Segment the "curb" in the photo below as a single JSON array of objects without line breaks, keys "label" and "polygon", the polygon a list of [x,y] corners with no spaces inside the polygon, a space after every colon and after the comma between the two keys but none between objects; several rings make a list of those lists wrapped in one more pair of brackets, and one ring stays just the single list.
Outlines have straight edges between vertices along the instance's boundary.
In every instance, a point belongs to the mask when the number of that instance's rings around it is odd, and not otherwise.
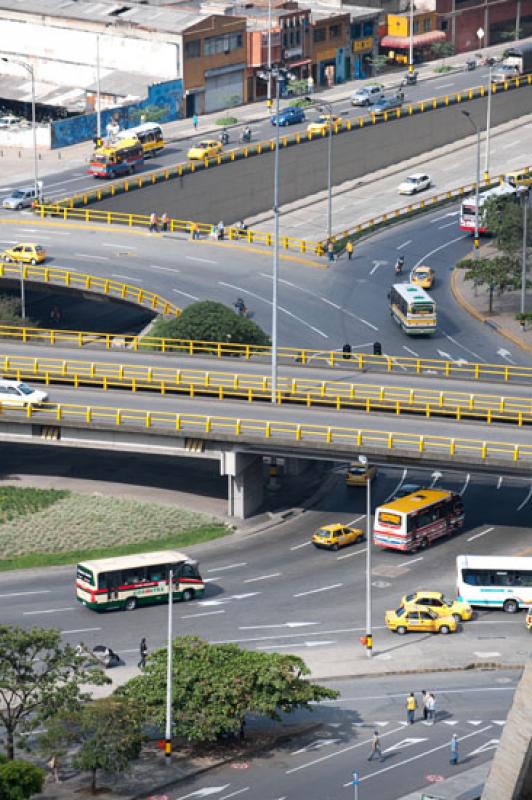
[{"label": "curb", "polygon": [[309,677],[313,680],[326,682],[358,679],[363,678],[384,677],[417,674],[426,674],[438,672],[460,672],[476,670],[523,670],[527,664],[521,663],[512,664],[493,662],[473,662],[468,664],[443,667],[438,665],[416,668],[410,668],[385,671],[372,670],[368,672],[354,673],[347,675],[313,677],[312,672]]},{"label": "curb", "polygon": [[486,315],[482,314],[465,299],[457,284],[457,279],[458,271],[455,265],[451,275],[451,292],[456,303],[474,318],[496,331],[500,335],[509,340],[518,347],[525,352],[532,353],[532,347],[521,340],[510,331],[501,326]]}]

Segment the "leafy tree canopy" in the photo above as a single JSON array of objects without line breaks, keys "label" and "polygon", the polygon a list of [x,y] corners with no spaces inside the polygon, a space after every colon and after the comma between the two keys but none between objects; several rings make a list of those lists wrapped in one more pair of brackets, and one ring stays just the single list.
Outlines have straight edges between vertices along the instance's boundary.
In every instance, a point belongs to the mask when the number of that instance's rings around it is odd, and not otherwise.
[{"label": "leafy tree canopy", "polygon": [[[485,211],[487,226],[494,236],[498,249],[509,256],[515,256],[521,252],[523,239],[523,204],[500,199],[493,198],[488,200],[485,205]],[[529,221],[527,228],[527,247],[532,246],[532,225]]]},{"label": "leafy tree canopy", "polygon": [[77,654],[72,646],[63,644],[59,630],[34,627],[28,630],[18,626],[0,625],[0,724],[5,729],[6,751],[9,760],[14,759],[15,735],[34,730],[60,711],[77,709],[89,695],[82,692],[81,685],[110,683],[100,668],[86,668],[83,657]]},{"label": "leafy tree canopy", "polygon": [[26,800],[32,796],[42,791],[45,776],[43,770],[36,766],[27,762],[20,760],[14,760],[0,764],[0,796],[1,800]]},{"label": "leafy tree canopy", "polygon": [[[300,708],[311,709],[311,703],[337,697],[338,692],[306,680],[309,670],[304,661],[296,656],[245,650],[234,644],[212,645],[196,637],[181,637],[173,641],[173,706],[175,734],[191,741],[204,742],[213,741],[224,735],[244,735],[245,716],[252,713],[280,721],[282,712],[291,713]],[[143,674],[134,678],[118,690],[141,709],[145,720],[164,726],[165,715],[166,667],[166,649],[153,652]]]},{"label": "leafy tree canopy", "polygon": [[266,333],[252,320],[240,316],[221,303],[213,301],[200,301],[187,306],[178,318],[166,320],[162,319],[157,320],[149,335],[164,338],[174,338],[201,341],[263,345],[268,345],[270,341]]},{"label": "leafy tree canopy", "polygon": [[457,266],[466,270],[464,277],[465,281],[471,281],[475,287],[487,287],[489,294],[489,312],[493,311],[493,295],[496,290],[501,296],[507,289],[516,287],[518,280],[518,266],[516,261],[506,256],[499,256],[492,258],[468,258],[461,261]]}]

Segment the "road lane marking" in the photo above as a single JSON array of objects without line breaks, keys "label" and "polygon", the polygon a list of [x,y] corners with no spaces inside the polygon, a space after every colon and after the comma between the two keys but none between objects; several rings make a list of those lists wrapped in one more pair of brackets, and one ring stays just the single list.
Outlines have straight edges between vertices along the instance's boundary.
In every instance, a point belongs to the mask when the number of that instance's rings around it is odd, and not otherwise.
[{"label": "road lane marking", "polygon": [[137,250],[138,248],[129,244],[119,243],[102,243],[101,246],[103,247],[128,249],[129,250]]},{"label": "road lane marking", "polygon": [[438,226],[439,231],[440,230],[456,226],[456,222],[453,220],[452,222],[448,223]]},{"label": "road lane marking", "polygon": [[494,530],[494,527],[490,527],[485,530],[472,536],[467,539],[468,542],[472,541],[478,538],[483,536],[488,533]]},{"label": "road lane marking", "polygon": [[329,646],[333,644],[337,644],[335,640],[328,640],[324,641],[320,640],[321,641],[307,641],[297,644],[292,643],[283,645],[276,644],[259,646],[256,649],[260,651],[294,648],[295,646],[300,647],[318,647]]},{"label": "road lane marking", "polygon": [[[361,747],[367,747],[367,745],[371,743],[371,739],[367,739],[367,740],[354,744],[331,753],[314,760],[290,769],[286,771],[287,775],[297,772],[345,753]],[[404,730],[404,726],[402,724],[401,726],[392,730],[382,734],[380,738],[382,739],[395,733]],[[352,782],[346,785],[352,786]],[[447,742],[445,746],[449,746]]]},{"label": "road lane marking", "polygon": [[469,473],[466,476],[464,483],[461,490],[457,493],[461,496],[464,494],[468,487],[470,482],[471,477]]},{"label": "road lane marking", "polygon": [[[211,644],[242,643],[265,641],[273,639],[278,639],[301,638],[309,635],[309,632],[303,633],[273,634],[255,637],[251,637],[239,639],[219,640],[211,642]],[[350,633],[348,634],[366,632],[366,626],[343,629],[337,629],[321,631],[313,631],[313,636],[323,636],[333,634]],[[379,626],[373,626],[373,630],[383,630],[387,629],[384,624]]]},{"label": "road lane marking", "polygon": [[173,292],[186,297],[195,301],[199,301],[198,297],[183,291],[175,289],[173,289]]},{"label": "road lane marking", "polygon": [[341,310],[341,306],[335,303],[324,297],[320,296],[320,300],[325,303],[333,307],[338,310]]},{"label": "road lane marking", "polygon": [[138,278],[134,278],[130,276],[122,274],[118,274],[114,273],[113,272],[112,277],[115,277],[127,280],[128,281],[140,283],[144,282],[142,279]]},{"label": "road lane marking", "polygon": [[403,349],[404,349],[408,352],[415,357],[419,357],[419,353],[418,353],[407,346],[406,345],[402,345]]},{"label": "road lane marking", "polygon": [[405,566],[409,566],[410,564],[415,563],[421,561],[425,557],[421,556],[413,559],[409,559],[408,561],[398,565],[400,568]]},{"label": "road lane marking", "polygon": [[455,345],[474,357],[478,361],[483,361],[481,356],[475,352],[470,350],[458,340],[448,334],[444,332],[445,337]]},{"label": "road lane marking", "polygon": [[363,548],[363,549],[346,554],[345,555],[337,556],[337,560],[340,560],[352,557],[361,554],[366,553],[366,548]]},{"label": "road lane marking", "polygon": [[149,266],[150,269],[154,269],[158,270],[171,272],[176,273],[180,273],[180,269],[170,268],[167,267],[151,264]]},{"label": "road lane marking", "polygon": [[182,614],[181,619],[185,619],[214,615],[224,614],[226,610],[215,610],[217,611],[201,612],[187,615],[183,615]]},{"label": "road lane marking", "polygon": [[459,236],[430,251],[422,256],[414,265],[411,269],[414,269],[422,264],[431,256],[451,245],[467,238],[470,238],[470,234],[464,234]]},{"label": "road lane marking", "polygon": [[359,317],[353,313],[345,309],[342,309],[342,313],[355,319],[359,322],[365,325],[375,331],[380,330],[374,325],[363,318]]},{"label": "road lane marking", "polygon": [[403,471],[402,475],[398,483],[391,493],[384,501],[384,503],[388,503],[395,494],[399,491],[405,480],[408,472],[409,471],[405,468]]},{"label": "road lane marking", "polygon": [[274,573],[247,579],[243,581],[244,584],[253,583],[253,582],[266,580],[272,578],[278,577],[282,574],[278,572],[279,573]]},{"label": "road lane marking", "polygon": [[449,83],[445,84],[436,84],[438,89],[449,88],[455,86],[455,83]]},{"label": "road lane marking", "polygon": [[518,511],[522,510],[524,507],[528,502],[532,496],[532,483],[529,490],[529,491],[527,495],[523,501],[517,508]]},{"label": "road lane marking", "polygon": [[33,595],[51,593],[51,590],[35,590],[33,591],[17,592],[0,594],[0,598],[18,597],[20,596]]},{"label": "road lane marking", "polygon": [[229,794],[223,796],[218,800],[229,800],[234,797],[243,793],[249,791],[250,787],[245,787],[243,788],[235,791]]},{"label": "road lane marking", "polygon": [[395,248],[398,250],[400,250],[412,243],[412,240],[406,240],[406,241],[402,243]]},{"label": "road lane marking", "polygon": [[365,518],[366,515],[364,514],[362,515],[360,515],[349,522],[345,524],[348,526],[352,526],[361,520]]},{"label": "road lane marking", "polygon": [[[411,757],[402,761],[381,769],[369,775],[363,776],[359,779],[362,781],[370,779],[396,768],[412,762],[420,758],[449,747],[449,742],[445,742],[445,743],[429,750]],[[458,738],[459,742],[480,734],[490,729],[493,726],[489,725],[484,728],[477,730]],[[351,787],[353,782],[346,783],[348,784],[343,784],[344,788]]]},{"label": "road lane marking", "polygon": [[204,263],[212,264],[216,265],[218,262],[214,260],[202,258],[201,257],[185,256],[186,260],[189,260]]},{"label": "road lane marking", "polygon": [[24,616],[28,615],[49,614],[62,612],[67,611],[75,610],[76,607],[63,607],[61,608],[46,609],[40,610],[23,612]]},{"label": "road lane marking", "polygon": [[69,630],[64,630],[60,631],[61,635],[77,634],[82,633],[90,632],[94,632],[102,630],[102,628],[100,627],[94,627],[92,628],[75,629]]},{"label": "road lane marking", "polygon": [[308,541],[301,544],[294,546],[291,547],[290,550],[293,551],[297,550],[303,547],[309,546],[311,543],[311,541]]},{"label": "road lane marking", "polygon": [[496,487],[499,491],[503,483],[503,476],[499,476],[497,481],[497,485]]},{"label": "road lane marking", "polygon": [[[400,693],[399,692],[373,696],[364,696],[341,697],[331,700],[319,701],[322,703],[331,703],[352,702],[386,700],[396,698],[404,698],[404,692]],[[467,694],[470,692],[480,692],[515,691],[516,684],[512,686],[499,686],[472,688],[465,687],[460,689],[450,689],[444,688],[434,689],[435,692],[450,694]],[[371,723],[354,723],[358,725],[366,724],[371,725]],[[455,724],[448,721],[446,724]],[[437,720],[440,723],[445,721]]]},{"label": "road lane marking", "polygon": [[74,253],[74,256],[77,257],[94,260],[108,261],[111,259],[108,257],[100,256],[96,255],[80,253]]},{"label": "road lane marking", "polygon": [[217,572],[234,569],[240,567],[247,566],[247,562],[240,562],[220,567],[213,568],[207,569],[207,573]]},{"label": "road lane marking", "polygon": [[316,622],[288,622],[290,623],[270,624],[261,625],[253,626],[240,626],[238,630],[246,630],[265,629],[293,627],[304,627],[316,625],[322,623]]},{"label": "road lane marking", "polygon": [[339,583],[332,585],[302,592],[294,594],[293,597],[301,597],[316,593],[319,593],[342,587],[344,583]]}]

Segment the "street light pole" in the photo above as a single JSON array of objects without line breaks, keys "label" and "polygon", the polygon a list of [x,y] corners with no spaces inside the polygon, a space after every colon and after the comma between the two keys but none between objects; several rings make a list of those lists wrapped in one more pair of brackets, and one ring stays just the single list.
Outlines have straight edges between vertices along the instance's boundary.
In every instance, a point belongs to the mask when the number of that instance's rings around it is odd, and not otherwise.
[{"label": "street light pole", "polygon": [[484,174],[485,180],[489,180],[490,149],[490,138],[491,116],[492,90],[492,66],[490,63],[489,70],[489,86],[487,108],[486,138]]},{"label": "street light pole", "polygon": [[274,202],[273,206],[274,220],[273,272],[272,305],[272,348],[271,381],[271,400],[273,404],[277,403],[277,369],[278,347],[278,316],[277,312],[278,296],[279,250],[280,221],[279,196],[279,164],[280,130],[279,118],[280,110],[280,88],[279,73],[275,75],[276,101],[276,128],[274,170]]},{"label": "street light pole", "polygon": [[98,33],[96,36],[96,73],[97,81],[96,79],[97,91],[96,105],[97,121],[97,138],[101,139],[101,102],[100,79],[100,37]]},{"label": "street light pole", "polygon": [[173,617],[173,578],[174,574],[171,568],[168,573],[168,618],[167,627],[167,674],[166,697],[166,717],[165,740],[165,765],[171,766],[172,744],[172,706],[173,684],[173,633],[172,629]]},{"label": "street light pole", "polygon": [[271,108],[272,100],[272,0],[269,0],[268,5],[268,46],[267,63],[268,73],[267,96],[267,104],[269,109]]},{"label": "street light pole", "polygon": [[480,129],[469,113],[465,110],[461,110],[461,113],[467,118],[474,129],[476,134],[477,140],[476,167],[475,198],[475,218],[474,241],[475,254],[478,255],[479,241],[479,196],[480,174],[480,149],[481,145],[480,140]]},{"label": "street light pole", "polygon": [[408,70],[411,75],[414,72],[413,55],[413,32],[414,10],[414,0],[410,0],[410,6],[409,29],[409,65]]},{"label": "street light pole", "polygon": [[368,658],[372,657],[373,648],[372,625],[372,591],[371,576],[372,572],[371,553],[372,532],[371,519],[371,480],[368,473],[366,475],[366,653]]},{"label": "street light pole", "polygon": [[520,304],[520,313],[525,315],[526,303],[526,285],[527,263],[527,222],[528,210],[529,192],[528,190],[523,193],[523,232],[522,255],[521,293]]},{"label": "street light pole", "polygon": [[316,103],[312,102],[310,98],[305,98],[321,111],[325,110],[329,117],[328,134],[327,177],[328,194],[327,197],[327,241],[331,240],[332,236],[332,156],[333,112],[333,108],[330,103],[323,101]]}]

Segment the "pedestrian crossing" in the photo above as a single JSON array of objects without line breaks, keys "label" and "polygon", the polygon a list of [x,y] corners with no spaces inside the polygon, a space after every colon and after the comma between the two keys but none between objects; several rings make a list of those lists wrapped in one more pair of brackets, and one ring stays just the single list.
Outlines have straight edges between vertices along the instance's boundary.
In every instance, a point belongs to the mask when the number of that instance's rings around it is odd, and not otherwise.
[{"label": "pedestrian crossing", "polygon": [[[434,724],[441,725],[446,725],[452,727],[460,724],[469,725],[473,727],[477,727],[488,724],[497,725],[501,727],[505,725],[506,720],[502,720],[490,719],[486,720],[470,719],[463,720],[453,719],[440,719],[436,716]],[[385,728],[389,725],[394,726],[401,725],[404,727],[411,727],[407,721],[403,720],[393,720],[385,721],[377,720],[372,722],[365,721],[352,723],[352,727],[357,728]],[[417,718],[414,724],[432,727],[434,723]]]}]

